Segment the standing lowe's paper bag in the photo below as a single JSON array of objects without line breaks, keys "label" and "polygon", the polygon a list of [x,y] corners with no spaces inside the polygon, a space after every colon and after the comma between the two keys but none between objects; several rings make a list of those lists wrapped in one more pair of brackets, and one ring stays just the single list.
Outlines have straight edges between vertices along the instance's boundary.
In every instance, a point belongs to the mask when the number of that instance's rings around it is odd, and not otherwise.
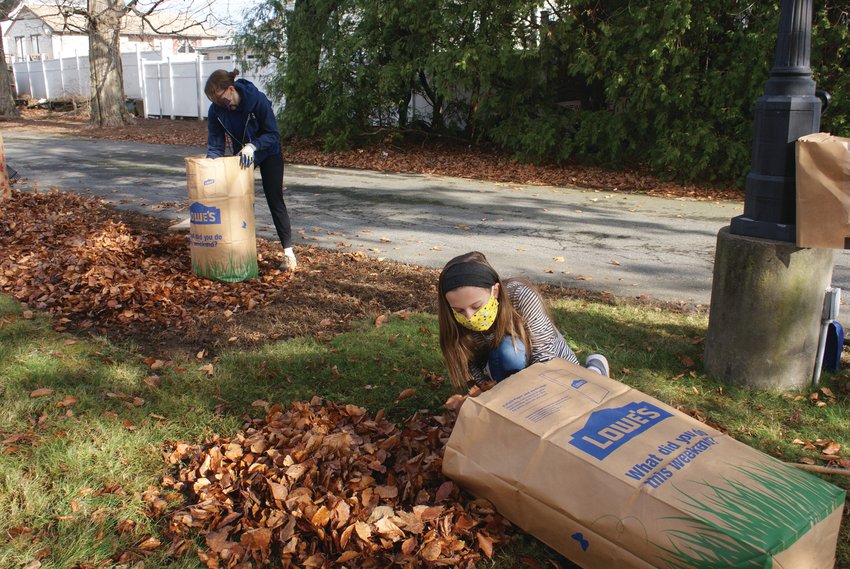
[{"label": "standing lowe's paper bag", "polygon": [[845,491],[757,451],[636,390],[567,361],[557,360],[531,366],[478,397],[466,398],[444,453],[443,473],[479,496],[490,500],[504,516],[584,568],[681,568],[825,569],[833,566]]},{"label": "standing lowe's paper bag", "polygon": [[197,157],[186,157],[188,189],[190,204],[190,243],[192,270],[196,275],[227,282],[238,282],[258,275],[254,214],[254,168],[240,168],[240,157],[227,157],[212,159]]},{"label": "standing lowe's paper bag", "polygon": [[850,139],[833,136],[827,133],[814,133],[798,139],[795,146],[796,156],[796,243],[798,247],[850,249]]}]

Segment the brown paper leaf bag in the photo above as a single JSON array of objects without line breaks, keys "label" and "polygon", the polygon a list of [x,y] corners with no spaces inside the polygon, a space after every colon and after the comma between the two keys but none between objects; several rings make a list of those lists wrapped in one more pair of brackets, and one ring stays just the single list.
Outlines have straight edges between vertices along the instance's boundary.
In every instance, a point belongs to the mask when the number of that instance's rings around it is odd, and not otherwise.
[{"label": "brown paper leaf bag", "polygon": [[828,133],[815,133],[799,138],[796,144],[796,242],[797,247],[846,249],[850,247],[850,139],[833,136]]},{"label": "brown paper leaf bag", "polygon": [[562,359],[528,367],[485,393],[465,400],[444,453],[443,472],[467,490],[492,502],[502,515],[584,568],[680,568],[827,569],[833,567],[845,491],[753,449],[675,409],[635,389]]}]

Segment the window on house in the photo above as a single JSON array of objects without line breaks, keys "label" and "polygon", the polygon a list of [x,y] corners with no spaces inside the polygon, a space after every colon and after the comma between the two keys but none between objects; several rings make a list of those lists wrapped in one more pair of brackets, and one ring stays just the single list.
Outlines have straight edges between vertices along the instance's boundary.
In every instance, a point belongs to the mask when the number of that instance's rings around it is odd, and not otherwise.
[{"label": "window on house", "polygon": [[30,35],[31,51],[32,54],[40,54],[41,52],[39,48],[39,35]]},{"label": "window on house", "polygon": [[20,59],[24,59],[26,54],[24,41],[26,37],[22,36],[15,36],[15,55]]}]

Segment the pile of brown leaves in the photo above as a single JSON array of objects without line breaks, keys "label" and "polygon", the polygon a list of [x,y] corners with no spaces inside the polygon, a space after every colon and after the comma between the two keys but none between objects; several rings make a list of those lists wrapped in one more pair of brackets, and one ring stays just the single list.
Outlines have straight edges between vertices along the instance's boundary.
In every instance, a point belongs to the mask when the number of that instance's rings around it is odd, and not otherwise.
[{"label": "pile of brown leaves", "polygon": [[384,420],[382,411],[372,418],[363,408],[326,402],[317,397],[309,403],[295,403],[287,410],[261,401],[254,404],[266,407],[266,417],[251,421],[232,439],[215,436],[204,448],[178,443],[169,462],[182,465],[176,478],[167,475],[162,484],[186,493],[191,503],[170,515],[169,530],[175,539],[171,551],[177,555],[190,547],[189,540],[198,533],[204,536],[206,548],[197,553],[209,568],[243,568],[275,562],[284,567],[326,568],[340,566],[368,568],[438,566],[471,567],[484,555],[491,558],[494,544],[506,541],[510,524],[498,515],[489,502],[469,498],[441,474],[442,453],[454,422],[454,415],[427,417],[415,414],[400,428]]},{"label": "pile of brown leaves", "polygon": [[313,247],[299,247],[299,270],[293,274],[278,271],[281,246],[258,239],[260,277],[237,283],[225,283],[197,277],[192,273],[187,236],[167,233],[165,220],[114,210],[98,198],[66,192],[14,192],[11,198],[3,201],[0,217],[0,289],[31,308],[50,313],[57,329],[95,330],[117,338],[132,337],[146,350],[195,352],[224,345],[245,347],[283,338],[310,335],[323,338],[346,329],[351,321],[403,310],[432,310],[435,272],[409,265],[371,259],[363,251],[335,252]]},{"label": "pile of brown leaves", "polygon": [[178,329],[195,319],[229,311],[248,310],[269,301],[269,294],[288,280],[289,275],[264,267],[264,276],[246,285],[208,281],[192,275],[186,235],[158,234],[149,231],[133,232],[126,224],[114,221],[106,214],[104,202],[94,197],[62,192],[36,193],[15,192],[11,200],[4,201],[4,214],[0,222],[0,248],[5,252],[0,259],[0,289],[33,308],[47,312],[64,322],[70,317],[80,319],[79,327],[120,325],[131,328],[145,324]]}]

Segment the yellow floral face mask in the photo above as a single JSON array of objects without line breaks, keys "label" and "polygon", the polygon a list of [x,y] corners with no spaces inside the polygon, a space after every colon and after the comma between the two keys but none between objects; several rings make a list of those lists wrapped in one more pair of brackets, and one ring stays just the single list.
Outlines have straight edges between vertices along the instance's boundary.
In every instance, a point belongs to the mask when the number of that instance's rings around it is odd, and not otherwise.
[{"label": "yellow floral face mask", "polygon": [[490,299],[468,319],[461,313],[453,311],[454,318],[459,324],[472,331],[483,332],[489,330],[495,322],[498,312],[499,303],[495,295],[491,294]]}]

